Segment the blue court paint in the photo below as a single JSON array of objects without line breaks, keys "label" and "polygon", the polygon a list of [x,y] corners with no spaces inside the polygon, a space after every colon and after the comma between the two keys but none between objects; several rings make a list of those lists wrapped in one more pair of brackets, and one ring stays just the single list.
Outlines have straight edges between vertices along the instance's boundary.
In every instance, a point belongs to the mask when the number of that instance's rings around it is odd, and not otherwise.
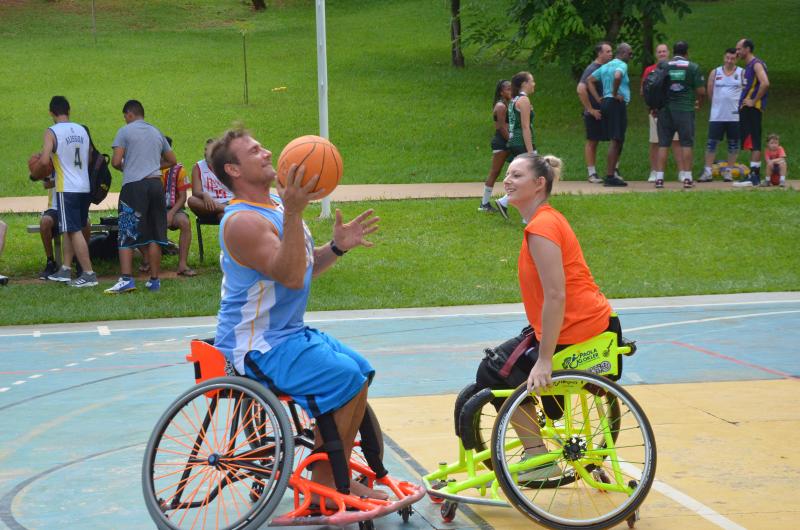
[{"label": "blue court paint", "polygon": [[[152,528],[141,494],[140,473],[143,448],[157,419],[178,394],[193,384],[193,369],[185,362],[190,334],[204,338],[214,333],[211,325],[177,328],[166,324],[162,328],[118,330],[119,325],[108,325],[110,334],[101,334],[96,330],[63,333],[53,329],[6,333],[0,328],[0,514],[0,528],[127,529]],[[626,336],[638,340],[639,353],[625,360],[623,384],[630,384],[794,378],[800,376],[800,301],[682,307],[645,307],[618,310]],[[329,320],[313,323],[368,356],[378,371],[370,395],[384,397],[455,393],[472,380],[484,348],[496,345],[519,332],[525,321],[522,313]],[[434,508],[423,503],[407,528],[429,528],[441,525]],[[393,474],[412,479],[417,473],[391,446],[386,452]],[[479,527],[482,523],[460,514],[457,528]],[[378,523],[381,528],[400,528],[400,517],[391,517]]]}]

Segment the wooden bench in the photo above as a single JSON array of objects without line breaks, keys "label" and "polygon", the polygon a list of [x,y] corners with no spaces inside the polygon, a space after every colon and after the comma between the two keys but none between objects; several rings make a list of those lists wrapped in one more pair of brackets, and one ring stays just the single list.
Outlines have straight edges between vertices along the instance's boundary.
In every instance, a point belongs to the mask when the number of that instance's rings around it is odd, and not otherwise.
[{"label": "wooden bench", "polygon": [[[60,267],[62,260],[61,233],[56,233],[53,238],[54,255],[56,262]],[[91,232],[94,233],[108,232],[109,233],[118,231],[118,225],[98,224],[91,224]],[[27,233],[40,233],[40,228],[39,224],[34,224],[32,225],[27,225]]]}]

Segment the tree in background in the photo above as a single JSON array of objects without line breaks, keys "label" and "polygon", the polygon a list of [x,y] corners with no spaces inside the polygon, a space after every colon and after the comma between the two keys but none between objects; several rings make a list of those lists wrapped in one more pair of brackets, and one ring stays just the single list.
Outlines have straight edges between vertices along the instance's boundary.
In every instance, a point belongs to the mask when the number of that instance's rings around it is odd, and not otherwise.
[{"label": "tree in background", "polygon": [[481,2],[472,2],[470,21],[465,30],[465,43],[479,45],[479,54],[493,49],[502,57],[510,59],[526,56],[530,64],[554,63],[568,66],[577,80],[585,66],[593,59],[592,48],[600,39],[614,43],[625,41],[632,45],[635,55],[644,67],[653,61],[653,39],[663,39],[663,35],[656,31],[656,24],[664,22],[667,11],[673,11],[681,18],[692,11],[684,0],[509,0],[505,16],[499,17]]},{"label": "tree in background", "polygon": [[464,67],[464,57],[461,48],[461,24],[460,20],[461,4],[461,0],[451,0],[451,59],[453,66],[460,67]]},{"label": "tree in background", "polygon": [[255,10],[258,11],[266,10],[267,6],[265,0],[252,0],[252,3]]}]

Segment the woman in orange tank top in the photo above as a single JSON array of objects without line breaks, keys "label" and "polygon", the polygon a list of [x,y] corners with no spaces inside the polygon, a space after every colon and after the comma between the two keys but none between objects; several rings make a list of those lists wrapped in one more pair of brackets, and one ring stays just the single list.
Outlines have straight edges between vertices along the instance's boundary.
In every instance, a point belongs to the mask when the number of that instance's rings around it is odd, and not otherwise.
[{"label": "woman in orange tank top", "polygon": [[[548,203],[553,184],[560,177],[561,161],[556,157],[524,154],[515,158],[509,166],[504,182],[504,187],[511,203],[527,221],[518,261],[518,272],[521,295],[530,327],[519,336],[487,352],[476,376],[477,385],[484,387],[516,387],[527,379],[529,390],[537,391],[551,384],[553,353],[570,345],[585,341],[607,330],[614,331],[621,337],[621,330],[618,318],[612,315],[610,304],[595,282],[584,258],[579,242],[565,217]],[[510,353],[525,339],[531,340],[525,353],[515,359]]]}]

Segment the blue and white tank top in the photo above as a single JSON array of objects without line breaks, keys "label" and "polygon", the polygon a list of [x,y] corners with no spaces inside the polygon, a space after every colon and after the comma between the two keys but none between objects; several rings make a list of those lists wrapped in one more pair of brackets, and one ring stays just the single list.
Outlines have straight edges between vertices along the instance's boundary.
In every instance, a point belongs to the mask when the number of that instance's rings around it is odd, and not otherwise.
[{"label": "blue and white tank top", "polygon": [[221,289],[221,302],[215,340],[215,345],[235,367],[239,373],[244,373],[244,358],[249,351],[267,352],[304,328],[304,316],[310,289],[314,259],[313,255],[314,243],[308,228],[304,223],[306,254],[306,270],[303,287],[299,289],[289,289],[273,279],[239,263],[227,250],[224,240],[224,231],[226,223],[230,218],[244,211],[255,212],[267,219],[274,227],[279,239],[283,240],[283,205],[278,195],[271,195],[274,205],[232,200],[226,208],[219,228],[220,263],[223,274]]}]

